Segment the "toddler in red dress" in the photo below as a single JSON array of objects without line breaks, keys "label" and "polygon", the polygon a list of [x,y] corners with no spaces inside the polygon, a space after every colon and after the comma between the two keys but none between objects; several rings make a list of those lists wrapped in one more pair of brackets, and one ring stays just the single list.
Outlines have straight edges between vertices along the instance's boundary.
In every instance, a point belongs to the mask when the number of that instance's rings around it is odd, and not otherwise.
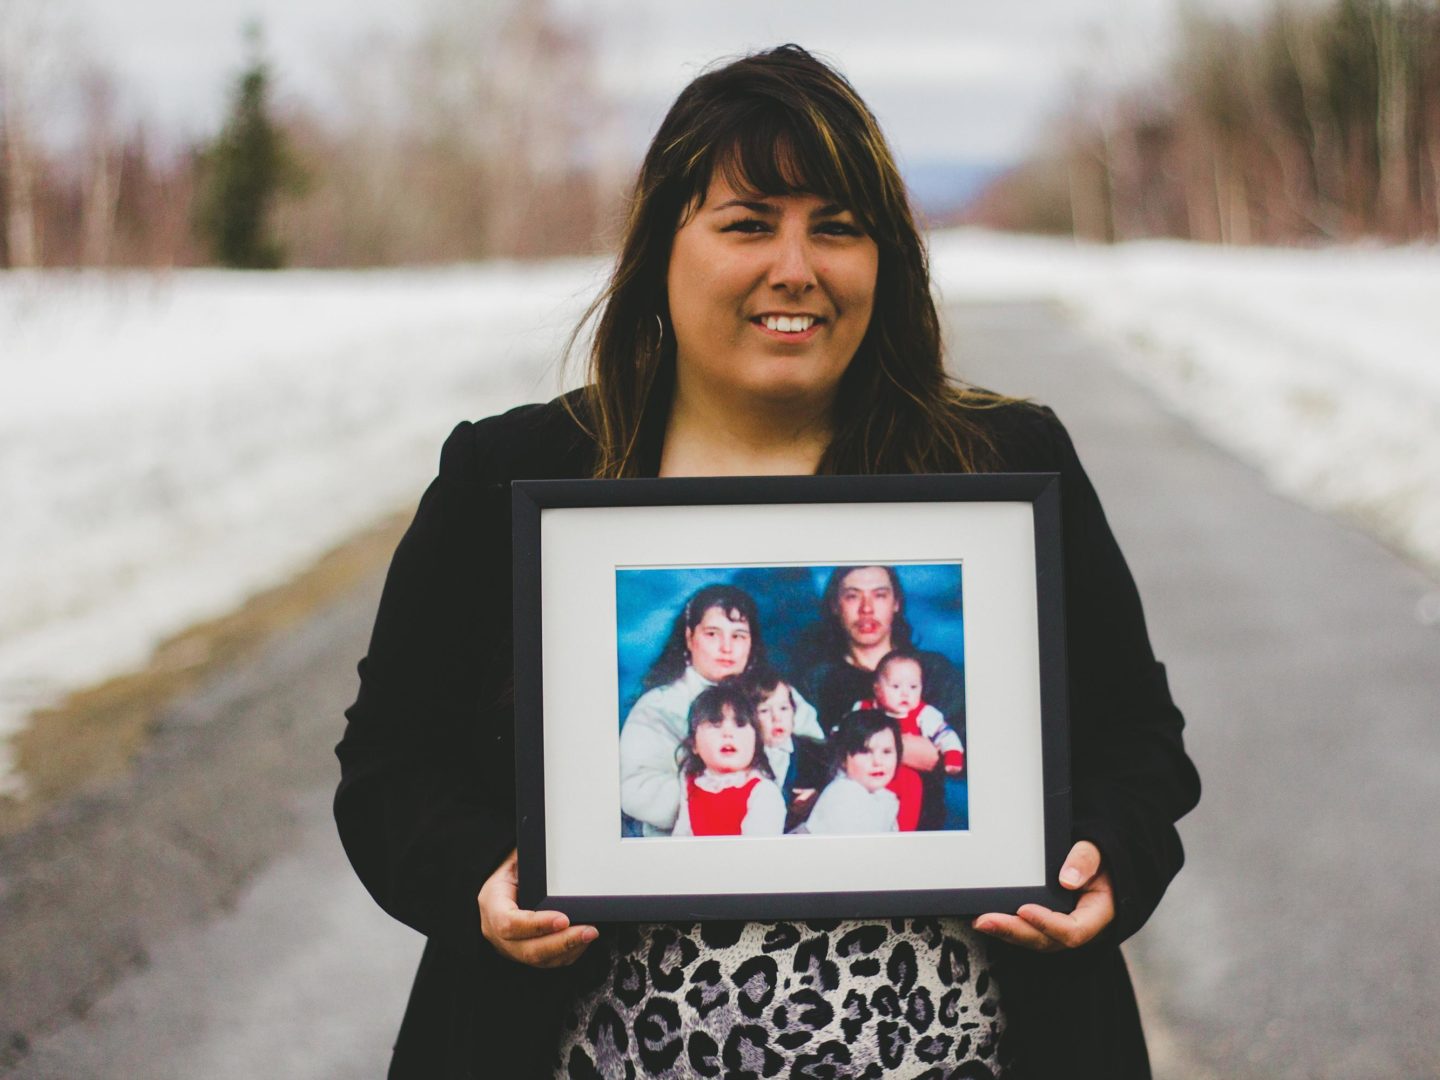
[{"label": "toddler in red dress", "polygon": [[702,691],[689,710],[689,734],[682,744],[680,769],[681,801],[673,836],[780,835],[785,829],[786,805],[763,749],[763,735],[749,694],[731,679]]}]

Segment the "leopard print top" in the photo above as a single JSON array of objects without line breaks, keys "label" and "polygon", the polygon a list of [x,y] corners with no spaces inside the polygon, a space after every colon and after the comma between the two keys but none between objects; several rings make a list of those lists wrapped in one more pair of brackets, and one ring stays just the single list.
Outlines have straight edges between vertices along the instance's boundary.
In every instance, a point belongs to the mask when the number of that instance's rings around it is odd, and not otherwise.
[{"label": "leopard print top", "polygon": [[597,984],[582,992],[566,1015],[554,1077],[614,1080],[705,1077],[896,1078],[990,1078],[1000,1075],[999,1047],[1004,1021],[998,989],[990,974],[985,939],[959,919],[838,920],[764,923],[643,924],[617,928],[614,959]]}]

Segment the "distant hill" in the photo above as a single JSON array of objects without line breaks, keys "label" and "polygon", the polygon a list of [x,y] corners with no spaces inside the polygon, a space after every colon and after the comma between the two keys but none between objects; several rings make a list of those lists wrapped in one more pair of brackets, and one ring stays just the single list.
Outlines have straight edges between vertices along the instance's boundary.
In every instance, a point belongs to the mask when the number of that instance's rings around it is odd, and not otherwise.
[{"label": "distant hill", "polygon": [[907,164],[902,170],[914,207],[930,225],[949,224],[981,195],[991,182],[1014,165],[1008,163],[942,160],[933,160]]}]

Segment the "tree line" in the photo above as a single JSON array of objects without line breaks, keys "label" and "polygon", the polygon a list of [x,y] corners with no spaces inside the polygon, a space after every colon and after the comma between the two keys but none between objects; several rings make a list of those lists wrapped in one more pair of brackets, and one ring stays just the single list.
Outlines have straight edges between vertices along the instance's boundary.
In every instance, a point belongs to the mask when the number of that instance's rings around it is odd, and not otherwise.
[{"label": "tree line", "polygon": [[[580,28],[559,19],[545,2],[432,3],[421,31],[406,38],[376,34],[356,44],[336,72],[338,107],[322,113],[275,96],[275,76],[257,31],[249,31],[249,59],[233,81],[224,125],[208,139],[178,146],[155,138],[143,124],[120,121],[120,87],[101,67],[65,58],[63,36],[45,17],[44,0],[0,0],[0,266],[132,266],[335,267],[454,261],[499,256],[534,256],[599,250],[612,226],[626,164],[593,77],[593,60]],[[80,119],[76,135],[59,145],[44,137],[61,98]]]},{"label": "tree line", "polygon": [[1376,237],[1394,241],[1440,238],[1440,4],[1433,0],[1341,0],[1323,9],[1277,6],[1257,21],[1239,22],[1191,12],[1186,16],[1178,54],[1158,81],[1101,99],[1080,96],[1035,157],[999,178],[970,209],[965,220],[996,227],[1069,234],[1099,242],[1163,236],[1231,244],[1314,243]]}]

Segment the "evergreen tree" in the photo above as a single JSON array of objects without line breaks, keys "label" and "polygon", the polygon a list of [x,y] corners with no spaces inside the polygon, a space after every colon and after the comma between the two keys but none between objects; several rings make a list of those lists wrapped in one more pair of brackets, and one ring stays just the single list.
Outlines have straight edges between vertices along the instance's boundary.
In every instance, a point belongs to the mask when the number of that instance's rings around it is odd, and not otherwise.
[{"label": "evergreen tree", "polygon": [[269,234],[269,214],[280,194],[301,189],[302,178],[287,150],[283,133],[269,115],[270,73],[258,49],[258,30],[248,31],[253,57],[239,80],[229,115],[218,138],[202,155],[197,224],[216,261],[231,268],[274,269],[283,263],[284,251]]}]

